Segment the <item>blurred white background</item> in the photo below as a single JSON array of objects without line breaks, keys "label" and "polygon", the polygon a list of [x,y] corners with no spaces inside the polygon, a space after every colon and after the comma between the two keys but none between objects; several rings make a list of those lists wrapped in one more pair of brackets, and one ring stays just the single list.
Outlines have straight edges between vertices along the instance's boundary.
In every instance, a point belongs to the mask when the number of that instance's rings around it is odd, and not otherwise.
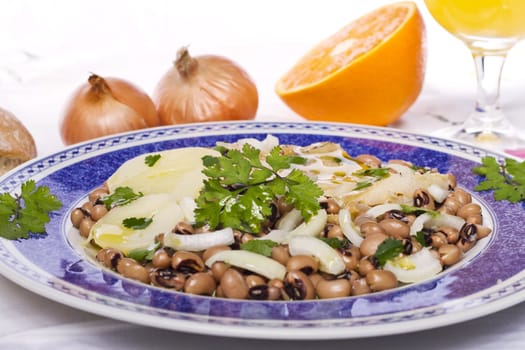
[{"label": "blurred white background", "polygon": [[[13,112],[33,132],[40,155],[58,150],[62,145],[58,132],[58,124],[65,104],[73,91],[86,80],[91,72],[104,76],[115,76],[129,80],[151,95],[157,82],[170,65],[179,47],[189,44],[192,55],[217,54],[229,57],[246,69],[257,85],[260,97],[258,119],[294,119],[298,117],[280,101],[274,91],[274,84],[307,50],[357,17],[389,1],[381,0],[268,0],[264,1],[210,0],[177,1],[161,0],[102,0],[80,1],[52,0],[43,1],[31,0],[0,0],[0,106]],[[431,123],[437,127],[445,126],[431,115],[440,114],[452,120],[459,120],[473,108],[475,88],[474,69],[470,54],[464,45],[437,25],[429,15],[422,0],[416,0],[426,21],[428,62],[424,89],[418,100],[396,126],[407,130],[425,132]],[[511,51],[504,72],[502,87],[502,103],[508,114],[523,127],[525,122],[521,116],[524,109],[525,73],[521,63],[525,55],[525,45],[519,44]]]}]

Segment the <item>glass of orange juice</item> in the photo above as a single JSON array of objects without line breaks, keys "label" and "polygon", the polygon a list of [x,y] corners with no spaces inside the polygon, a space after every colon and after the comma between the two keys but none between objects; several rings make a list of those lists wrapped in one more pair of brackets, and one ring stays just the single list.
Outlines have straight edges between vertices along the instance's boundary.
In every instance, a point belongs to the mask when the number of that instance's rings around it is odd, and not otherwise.
[{"label": "glass of orange juice", "polygon": [[475,64],[477,76],[477,97],[475,109],[460,126],[444,129],[441,135],[501,150],[511,150],[525,146],[525,140],[518,129],[510,123],[501,109],[499,101],[501,74],[508,51],[520,40],[525,37],[525,0],[425,0],[427,8],[437,22],[449,32],[464,42],[471,51]]}]

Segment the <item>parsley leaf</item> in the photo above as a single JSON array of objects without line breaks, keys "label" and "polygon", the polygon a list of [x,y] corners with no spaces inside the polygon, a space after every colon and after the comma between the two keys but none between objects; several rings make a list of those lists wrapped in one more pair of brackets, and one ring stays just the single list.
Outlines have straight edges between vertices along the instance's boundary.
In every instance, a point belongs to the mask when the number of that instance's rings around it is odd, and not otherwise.
[{"label": "parsley leaf", "polygon": [[404,246],[401,240],[389,237],[379,245],[374,256],[378,261],[380,266],[384,266],[387,261],[396,257],[403,252]]},{"label": "parsley leaf", "polygon": [[272,253],[272,248],[280,245],[276,242],[271,240],[261,239],[253,239],[241,244],[240,246],[241,250],[245,250],[269,257]]},{"label": "parsley leaf", "polygon": [[352,190],[355,191],[360,190],[368,187],[372,185],[373,183],[390,176],[390,170],[387,168],[367,168],[369,169],[364,169],[354,172],[352,175],[369,179],[363,181],[357,182],[355,188]]},{"label": "parsley leaf", "polygon": [[123,220],[122,223],[124,227],[132,229],[137,230],[143,229],[149,226],[153,221],[153,219],[144,217],[138,218],[134,217],[130,217]]},{"label": "parsley leaf", "polygon": [[145,164],[149,166],[149,167],[153,167],[156,162],[161,158],[161,156],[160,154],[156,154],[154,155],[149,155],[145,157]]},{"label": "parsley leaf", "polygon": [[155,253],[160,247],[160,242],[157,242],[146,248],[137,248],[130,251],[127,255],[127,257],[131,258],[139,262],[141,262],[145,260],[150,261],[152,260]]},{"label": "parsley leaf", "polygon": [[483,191],[494,190],[494,198],[497,200],[507,200],[512,203],[516,203],[525,200],[525,161],[520,162],[514,159],[506,158],[500,163],[493,156],[487,156],[482,158],[482,164],[473,168],[472,172],[485,178],[473,189],[477,191]]},{"label": "parsley leaf", "polygon": [[0,194],[0,237],[11,239],[28,238],[30,233],[37,234],[46,234],[45,226],[50,220],[50,213],[61,208],[62,204],[55,195],[50,193],[50,189],[46,186],[36,186],[35,180],[29,180],[21,185],[21,193],[13,196],[8,193],[4,193]]},{"label": "parsley leaf", "polygon": [[256,233],[260,232],[263,222],[272,214],[271,203],[279,197],[284,196],[285,201],[300,211],[307,222],[321,208],[318,199],[324,192],[307,176],[298,169],[293,169],[284,175],[280,171],[288,169],[295,164],[304,164],[307,160],[298,156],[282,154],[280,146],[272,149],[263,160],[260,150],[246,143],[241,150],[217,148],[221,153],[220,157],[210,156],[203,156],[203,163],[204,167],[203,174],[207,177],[204,181],[204,186],[196,200],[197,206],[195,211],[196,225],[201,226],[208,224],[211,229],[229,227],[246,232]]},{"label": "parsley leaf", "polygon": [[125,205],[143,196],[143,195],[140,191],[138,194],[134,192],[132,188],[125,186],[127,187],[117,187],[113,193],[109,195],[102,197],[101,200],[109,211],[112,207],[121,206]]}]

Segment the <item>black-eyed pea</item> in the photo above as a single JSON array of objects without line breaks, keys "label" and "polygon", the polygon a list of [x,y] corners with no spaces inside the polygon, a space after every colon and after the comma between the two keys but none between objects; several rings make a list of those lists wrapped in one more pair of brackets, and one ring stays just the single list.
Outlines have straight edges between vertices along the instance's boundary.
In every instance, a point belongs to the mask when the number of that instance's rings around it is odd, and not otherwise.
[{"label": "black-eyed pea", "polygon": [[309,275],[308,276],[315,288],[318,283],[318,282],[324,279],[321,274],[317,273],[313,273]]},{"label": "black-eyed pea", "polygon": [[340,207],[336,200],[333,198],[328,198],[326,202],[322,205],[325,207],[326,207],[326,212],[329,214],[338,214],[340,209]]},{"label": "black-eyed pea", "polygon": [[152,263],[154,267],[158,268],[165,269],[171,266],[172,260],[171,256],[168,253],[168,252],[163,249],[158,249],[154,254],[152,258]]},{"label": "black-eyed pea", "polygon": [[318,282],[315,289],[318,297],[322,299],[345,297],[349,296],[351,293],[351,284],[349,280],[342,278],[337,279],[329,280],[322,279]]},{"label": "black-eyed pea", "polygon": [[476,224],[477,234],[477,238],[478,240],[486,237],[492,232],[492,229],[486,226],[478,224]]},{"label": "black-eyed pea", "polygon": [[378,224],[383,229],[384,233],[390,236],[397,238],[405,238],[409,237],[410,233],[410,226],[402,221],[400,220],[388,218],[388,219],[381,220]]},{"label": "black-eyed pea", "polygon": [[350,247],[339,252],[345,264],[346,270],[350,271],[356,269],[358,265],[361,258],[361,253],[358,247],[354,246]]},{"label": "black-eyed pea", "polygon": [[300,271],[308,275],[317,272],[319,267],[319,263],[318,260],[311,256],[305,255],[298,255],[290,257],[288,260],[286,265],[287,271],[293,271],[295,270]]},{"label": "black-eyed pea", "polygon": [[149,273],[145,267],[137,263],[136,264],[132,264],[126,265],[126,266],[122,271],[122,276],[130,278],[145,283],[149,283],[150,281]]},{"label": "black-eyed pea", "polygon": [[465,220],[467,223],[472,224],[480,225],[483,223],[483,219],[482,215],[470,215],[472,216],[468,216]]},{"label": "black-eyed pea", "polygon": [[431,243],[432,247],[437,248],[441,247],[443,245],[448,244],[448,240],[446,235],[443,233],[438,231],[431,234]]},{"label": "black-eyed pea", "polygon": [[477,215],[481,215],[481,208],[479,204],[475,203],[469,203],[460,207],[457,212],[456,215],[463,218],[463,219],[467,219],[468,217]]},{"label": "black-eyed pea", "polygon": [[370,293],[371,291],[367,283],[365,278],[361,278],[355,280],[351,282],[351,295],[362,295]]},{"label": "black-eyed pea", "polygon": [[460,238],[456,244],[457,247],[464,253],[468,251],[475,245],[475,241],[470,241]]},{"label": "black-eyed pea", "polygon": [[447,197],[443,204],[438,210],[440,212],[452,215],[456,215],[457,211],[462,205],[454,196],[451,196]]},{"label": "black-eyed pea", "polygon": [[233,268],[230,268],[226,271],[225,271],[220,281],[220,285],[225,297],[231,299],[244,299],[248,298],[249,294],[249,288],[242,274],[237,270]]},{"label": "black-eyed pea", "polygon": [[370,256],[374,255],[376,251],[378,246],[385,240],[389,237],[386,234],[382,233],[376,233],[366,236],[364,239],[361,243],[359,249],[362,256]]},{"label": "black-eyed pea", "polygon": [[460,204],[460,205],[464,205],[468,204],[472,202],[472,197],[469,193],[464,190],[460,188],[456,188],[453,193],[453,195]]},{"label": "black-eyed pea", "polygon": [[119,262],[123,257],[122,253],[119,251],[113,248],[103,248],[98,252],[96,257],[98,261],[103,263],[106,267],[113,269],[116,268]]},{"label": "black-eyed pea", "polygon": [[100,199],[105,196],[109,193],[107,187],[103,187],[105,186],[98,188],[93,191],[88,195],[88,199],[91,203],[95,203]]},{"label": "black-eyed pea", "polygon": [[369,257],[363,257],[359,262],[357,269],[360,275],[364,277],[365,276],[370,272],[376,269],[376,267]]},{"label": "black-eyed pea", "polygon": [[367,221],[360,225],[359,229],[361,234],[366,237],[373,234],[380,233],[385,234],[385,232],[383,229],[377,222],[373,221]]},{"label": "black-eyed pea", "polygon": [[258,275],[252,274],[251,275],[247,275],[245,278],[247,286],[250,288],[260,285],[266,285],[266,280],[262,277]]},{"label": "black-eyed pea", "polygon": [[459,238],[459,232],[456,228],[448,226],[442,226],[444,227],[440,227],[437,231],[442,233],[446,236],[447,240],[447,242],[452,244],[456,243]]},{"label": "black-eyed pea", "polygon": [[225,272],[230,268],[229,265],[221,261],[216,261],[218,262],[214,262],[210,269],[213,276],[218,283],[222,278]]},{"label": "black-eyed pea", "polygon": [[362,154],[355,157],[355,160],[364,164],[369,167],[374,168],[379,168],[381,165],[381,160],[377,157],[373,155],[369,154]]},{"label": "black-eyed pea", "polygon": [[271,258],[275,260],[285,266],[290,258],[290,255],[289,250],[287,245],[282,245],[282,244],[272,248],[271,257]]},{"label": "black-eyed pea", "polygon": [[77,228],[78,229],[82,220],[83,220],[86,215],[82,209],[80,208],[75,208],[71,213],[70,215],[70,219],[72,223],[73,227]]},{"label": "black-eyed pea", "polygon": [[215,245],[217,246],[213,246],[207,249],[203,252],[202,257],[203,261],[205,262],[212,256],[217,253],[221,251],[231,250],[231,247],[226,245]]},{"label": "black-eyed pea", "polygon": [[202,295],[207,295],[211,296],[215,292],[216,286],[216,282],[214,278],[209,274],[205,272],[199,272],[194,274],[193,274],[185,281],[184,288],[184,292],[191,294]]},{"label": "black-eyed pea", "polygon": [[98,204],[94,206],[91,212],[91,217],[94,221],[98,221],[99,220],[104,216],[106,215],[108,211],[105,205],[101,204]]},{"label": "black-eyed pea", "polygon": [[446,266],[450,266],[455,264],[460,261],[462,255],[462,251],[457,245],[453,244],[448,244],[441,246],[438,250],[438,251],[442,265]]},{"label": "black-eyed pea", "polygon": [[308,276],[304,273],[297,270],[287,272],[284,282],[284,291],[290,299],[295,300],[309,300],[315,298],[315,289],[311,281]]},{"label": "black-eyed pea", "polygon": [[427,190],[423,189],[419,189],[415,191],[413,200],[414,202],[414,206],[427,209],[434,210],[435,208],[435,203],[434,199],[430,193]]},{"label": "black-eyed pea", "polygon": [[447,174],[449,185],[449,189],[455,190],[454,189],[456,188],[457,184],[457,180],[455,175],[451,173],[449,173]]},{"label": "black-eyed pea", "polygon": [[385,270],[374,270],[369,272],[366,276],[366,281],[369,287],[373,291],[381,291],[397,287],[398,282],[396,277],[391,271]]},{"label": "black-eyed pea", "polygon": [[327,238],[336,238],[341,240],[345,237],[341,228],[339,225],[331,225],[326,235]]},{"label": "black-eyed pea", "polygon": [[197,254],[192,252],[186,251],[177,251],[173,254],[171,262],[171,266],[174,270],[182,272],[200,272],[204,270],[205,266],[203,261],[201,257]]},{"label": "black-eyed pea", "polygon": [[86,216],[80,221],[79,228],[78,227],[81,236],[84,237],[88,237],[91,230],[91,229],[95,223],[90,217]]}]

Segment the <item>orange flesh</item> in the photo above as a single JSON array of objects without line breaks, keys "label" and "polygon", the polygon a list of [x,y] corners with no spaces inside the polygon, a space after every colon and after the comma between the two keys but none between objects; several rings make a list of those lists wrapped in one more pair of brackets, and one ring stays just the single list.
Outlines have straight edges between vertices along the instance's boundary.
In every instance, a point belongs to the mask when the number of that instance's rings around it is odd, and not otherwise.
[{"label": "orange flesh", "polygon": [[387,6],[362,17],[347,26],[321,43],[301,59],[282,82],[282,87],[286,90],[320,81],[340,69],[346,66],[381,43],[395,31],[407,17],[409,8],[400,6]]}]

